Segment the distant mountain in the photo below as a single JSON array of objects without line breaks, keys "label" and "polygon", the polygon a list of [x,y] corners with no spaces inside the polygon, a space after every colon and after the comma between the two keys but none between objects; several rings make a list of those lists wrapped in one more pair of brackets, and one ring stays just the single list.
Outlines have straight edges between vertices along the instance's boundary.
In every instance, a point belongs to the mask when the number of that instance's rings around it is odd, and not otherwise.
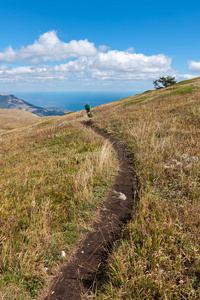
[{"label": "distant mountain", "polygon": [[0,109],[17,109],[26,111],[34,114],[41,117],[44,116],[63,115],[69,112],[71,111],[69,110],[62,109],[56,108],[44,108],[37,106],[31,104],[10,94],[4,94],[6,95],[0,94]]}]

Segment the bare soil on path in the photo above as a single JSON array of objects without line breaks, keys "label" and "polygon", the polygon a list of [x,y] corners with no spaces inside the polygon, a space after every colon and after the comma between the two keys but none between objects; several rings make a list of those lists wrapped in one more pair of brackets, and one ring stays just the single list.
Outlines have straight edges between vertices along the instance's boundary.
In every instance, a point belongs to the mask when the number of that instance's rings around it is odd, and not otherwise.
[{"label": "bare soil on path", "polygon": [[[78,244],[78,249],[68,264],[62,267],[59,276],[55,277],[47,296],[46,296],[44,300],[74,300],[87,299],[90,293],[101,280],[105,276],[103,268],[106,262],[108,255],[112,248],[113,244],[119,237],[122,230],[122,226],[130,220],[133,214],[133,209],[136,205],[138,198],[136,191],[136,177],[133,168],[133,162],[128,151],[125,148],[125,144],[121,141],[111,136],[96,129],[92,129],[97,133],[109,140],[112,144],[117,154],[120,166],[119,173],[111,190],[102,206],[100,213],[100,219],[93,227],[94,231],[87,234],[86,238]],[[114,191],[120,192],[126,195],[126,200],[117,199],[114,195]],[[84,124],[89,127],[89,121]]]}]

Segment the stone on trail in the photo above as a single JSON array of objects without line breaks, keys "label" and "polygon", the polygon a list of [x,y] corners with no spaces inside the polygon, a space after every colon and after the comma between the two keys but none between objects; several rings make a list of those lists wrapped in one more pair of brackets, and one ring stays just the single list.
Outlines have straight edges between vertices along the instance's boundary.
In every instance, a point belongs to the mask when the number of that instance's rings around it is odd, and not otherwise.
[{"label": "stone on trail", "polygon": [[116,199],[121,200],[125,200],[128,198],[125,196],[126,195],[120,192],[115,194]]}]

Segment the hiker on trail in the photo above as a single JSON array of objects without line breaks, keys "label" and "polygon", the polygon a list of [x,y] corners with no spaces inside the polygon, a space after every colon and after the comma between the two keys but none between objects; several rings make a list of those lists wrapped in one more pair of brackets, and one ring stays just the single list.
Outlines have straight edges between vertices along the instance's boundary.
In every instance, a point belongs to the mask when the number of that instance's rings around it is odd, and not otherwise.
[{"label": "hiker on trail", "polygon": [[91,117],[91,105],[89,103],[85,105],[85,109],[87,113],[88,117]]}]

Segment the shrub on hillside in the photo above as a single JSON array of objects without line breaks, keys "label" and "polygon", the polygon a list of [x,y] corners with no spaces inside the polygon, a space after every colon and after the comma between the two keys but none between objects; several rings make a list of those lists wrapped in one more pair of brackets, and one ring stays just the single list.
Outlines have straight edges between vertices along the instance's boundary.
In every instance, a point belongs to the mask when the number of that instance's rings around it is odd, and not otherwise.
[{"label": "shrub on hillside", "polygon": [[163,87],[167,87],[176,83],[175,77],[168,76],[166,77],[162,76],[164,77],[159,77],[159,79],[153,81],[153,82],[155,89],[159,89]]}]

